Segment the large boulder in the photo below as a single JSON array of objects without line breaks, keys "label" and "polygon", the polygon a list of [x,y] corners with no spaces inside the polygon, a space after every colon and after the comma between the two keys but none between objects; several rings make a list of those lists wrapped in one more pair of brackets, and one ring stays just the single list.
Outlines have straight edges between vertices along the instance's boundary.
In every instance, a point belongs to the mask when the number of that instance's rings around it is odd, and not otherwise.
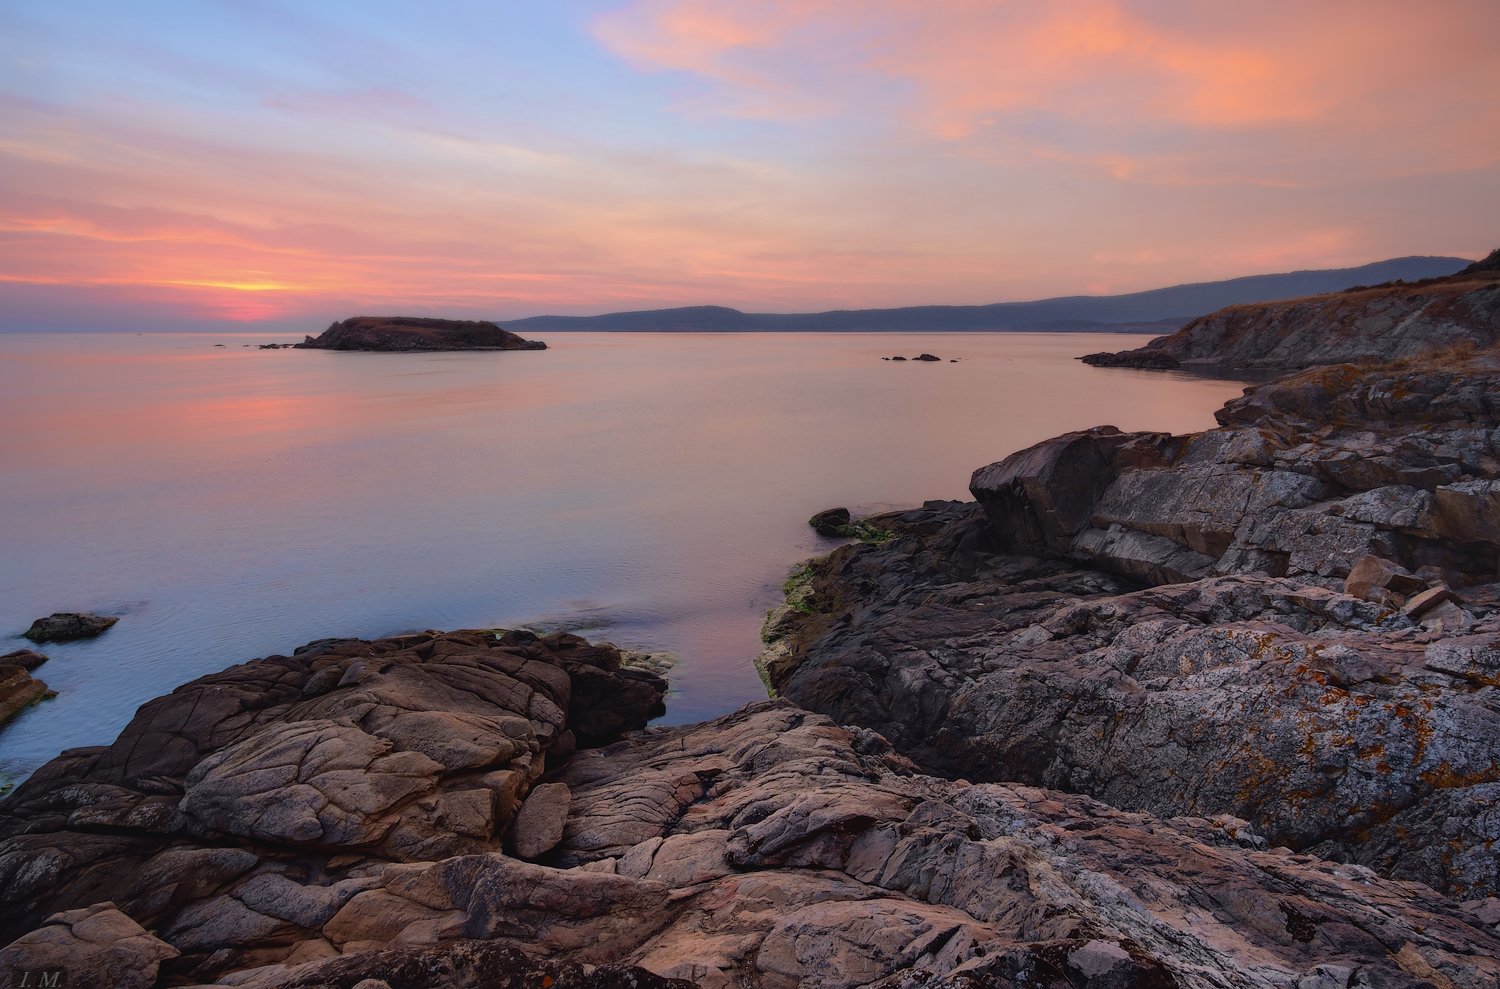
[{"label": "large boulder", "polygon": [[1068,550],[1075,536],[1090,523],[1094,505],[1117,477],[1116,454],[1131,438],[1114,427],[1107,426],[1052,438],[973,473],[970,491],[994,522],[1001,545],[1016,552],[1033,553]]}]

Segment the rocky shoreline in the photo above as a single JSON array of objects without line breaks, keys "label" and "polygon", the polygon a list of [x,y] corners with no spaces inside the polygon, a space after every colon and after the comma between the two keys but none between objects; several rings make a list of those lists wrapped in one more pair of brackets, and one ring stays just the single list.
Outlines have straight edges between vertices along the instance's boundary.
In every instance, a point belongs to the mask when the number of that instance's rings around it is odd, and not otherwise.
[{"label": "rocky shoreline", "polygon": [[[386,988],[518,985],[768,987],[1203,987],[1500,986],[1500,900],[1458,902],[1427,887],[1272,846],[1247,823],[1225,815],[1164,817],[1124,811],[1089,797],[1015,783],[974,783],[928,776],[878,734],[773,700],[697,726],[640,729],[660,705],[664,682],[623,664],[620,652],[563,634],[461,632],[322,642],[202,678],[146,705],[113,745],[65,752],[0,805],[0,880],[5,972],[66,970],[73,985]],[[536,800],[545,802],[540,837],[524,821]]]},{"label": "rocky shoreline", "polygon": [[1424,882],[1462,899],[1499,894],[1500,694],[1500,359],[1483,355],[1459,363],[1317,369],[1250,390],[1219,413],[1221,428],[1186,437],[1098,429],[1055,438],[974,473],[974,503],[942,503],[865,520],[896,538],[847,546],[810,567],[798,605],[772,615],[763,665],[775,690],[800,705],[880,732],[923,766],[972,779],[1013,781],[1088,794],[1122,808],[1165,816],[1234,814],[1272,843]]},{"label": "rocky shoreline", "polygon": [[1500,989],[1500,384],[1500,352],[1474,343],[1388,363],[1321,366],[1253,387],[1218,412],[1219,428],[1185,436],[1097,428],[1054,438],[974,472],[973,498],[859,519],[838,508],[811,519],[820,534],[856,540],[798,568],[766,624],[760,666],[777,698],[698,725],[655,728],[667,682],[614,647],[563,634],[481,630],[322,641],[201,678],[145,705],[112,745],[64,751],[0,804],[0,980],[64,969],[71,985],[364,989],[519,986],[883,989]]}]

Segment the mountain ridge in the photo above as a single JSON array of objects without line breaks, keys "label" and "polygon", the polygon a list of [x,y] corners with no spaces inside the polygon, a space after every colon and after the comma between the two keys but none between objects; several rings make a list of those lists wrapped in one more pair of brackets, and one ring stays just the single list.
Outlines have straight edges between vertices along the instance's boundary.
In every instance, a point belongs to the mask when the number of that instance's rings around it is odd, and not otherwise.
[{"label": "mountain ridge", "polygon": [[931,305],[875,309],[846,309],[809,313],[754,313],[713,305],[627,311],[590,316],[542,315],[499,322],[507,328],[537,333],[578,331],[737,332],[881,331],[886,332],[1026,331],[1163,332],[1177,329],[1196,318],[1227,306],[1344,290],[1361,283],[1424,279],[1454,274],[1473,262],[1466,258],[1410,255],[1348,268],[1303,270],[1183,284],[1111,296],[1072,295],[1038,300],[972,305]]}]

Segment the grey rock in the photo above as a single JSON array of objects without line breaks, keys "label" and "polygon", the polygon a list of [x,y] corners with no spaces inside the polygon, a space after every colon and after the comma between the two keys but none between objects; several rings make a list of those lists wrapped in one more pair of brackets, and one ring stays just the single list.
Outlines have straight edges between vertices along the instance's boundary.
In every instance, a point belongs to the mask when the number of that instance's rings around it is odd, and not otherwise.
[{"label": "grey rock", "polygon": [[[1499,464],[1492,455],[1500,418],[1500,357],[1483,353],[1444,364],[1321,368],[1253,388],[1219,413],[1222,428],[1188,437],[1122,433],[1108,427],[1057,437],[974,473],[975,505],[945,505],[870,519],[896,535],[883,545],[844,547],[809,567],[804,608],[776,612],[761,665],[777,694],[841,721],[879,731],[924,768],[963,779],[1010,781],[1088,794],[1121,807],[1169,817],[1242,817],[1269,842],[1349,860],[1467,894],[1500,892],[1482,866],[1488,835],[1440,823],[1455,793],[1500,781],[1500,723],[1487,651],[1500,636],[1500,530],[1488,520]],[[1399,817],[1402,838],[1370,843]]]},{"label": "grey rock", "polygon": [[517,854],[523,858],[534,859],[553,849],[562,838],[571,802],[571,793],[567,785],[562,783],[545,783],[533,788],[516,815],[513,826],[512,840]]},{"label": "grey rock", "polygon": [[23,635],[34,643],[63,642],[95,637],[101,634],[119,621],[118,617],[102,616],[80,613],[55,613],[47,617],[36,619]]}]

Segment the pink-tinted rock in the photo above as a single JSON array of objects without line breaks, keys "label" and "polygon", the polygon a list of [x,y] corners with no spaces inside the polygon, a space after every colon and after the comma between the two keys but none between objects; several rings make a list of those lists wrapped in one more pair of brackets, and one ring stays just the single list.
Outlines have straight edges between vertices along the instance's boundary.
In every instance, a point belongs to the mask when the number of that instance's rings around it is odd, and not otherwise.
[{"label": "pink-tinted rock", "polygon": [[516,815],[513,826],[512,839],[517,854],[522,858],[534,859],[553,849],[562,838],[571,802],[571,790],[563,783],[546,783],[533,787]]},{"label": "pink-tinted rock", "polygon": [[34,987],[45,985],[49,974],[63,973],[60,981],[53,984],[81,987],[109,987],[113,989],[148,989],[156,983],[160,962],[179,956],[178,950],[156,938],[116,908],[114,904],[105,902],[51,916],[44,925],[0,950],[0,979],[7,980],[5,984],[20,989],[22,979]]}]

